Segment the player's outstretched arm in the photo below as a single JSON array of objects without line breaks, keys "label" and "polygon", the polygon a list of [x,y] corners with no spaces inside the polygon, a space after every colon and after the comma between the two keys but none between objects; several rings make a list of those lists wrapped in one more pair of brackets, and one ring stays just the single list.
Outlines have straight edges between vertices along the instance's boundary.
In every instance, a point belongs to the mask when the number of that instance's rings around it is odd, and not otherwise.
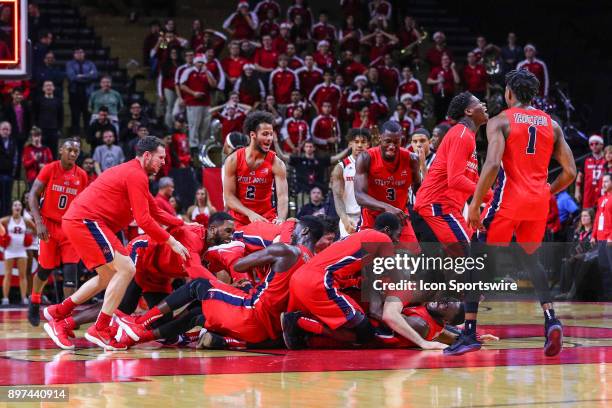
[{"label": "player's outstretched arm", "polygon": [[285,164],[281,159],[276,158],[272,170],[274,174],[277,199],[277,221],[281,222],[285,221],[288,215],[288,191],[287,174]]},{"label": "player's outstretched arm", "polygon": [[238,212],[248,217],[251,222],[259,221],[268,222],[265,218],[244,206],[236,195],[236,155],[234,154],[228,156],[224,166],[223,189],[223,193],[226,206],[230,209]]},{"label": "player's outstretched arm", "polygon": [[557,162],[561,165],[562,171],[550,185],[551,194],[555,194],[565,189],[574,181],[577,172],[573,154],[565,139],[562,129],[557,122],[553,121],[554,141],[554,145],[553,156]]},{"label": "player's outstretched arm", "polygon": [[383,322],[396,333],[409,340],[422,349],[429,349],[438,350],[446,348],[447,345],[437,342],[427,341],[405,320],[402,314],[403,305],[400,299],[392,296],[388,296],[383,307]]},{"label": "player's outstretched arm", "polygon": [[300,254],[298,248],[282,243],[275,243],[259,251],[253,253],[237,261],[233,266],[235,271],[240,272],[245,272],[256,267],[266,265],[272,265],[272,269],[276,272],[280,272],[288,270],[296,261]]},{"label": "player's outstretched arm", "polygon": [[33,218],[36,225],[36,229],[38,238],[44,241],[47,241],[49,237],[48,231],[42,220],[39,203],[41,194],[46,187],[44,183],[37,178],[34,182],[29,194],[28,201],[30,208],[30,212]]},{"label": "player's outstretched arm", "polygon": [[468,220],[469,225],[476,229],[482,228],[482,224],[480,220],[480,207],[488,191],[496,180],[505,148],[505,137],[509,124],[505,115],[501,114],[487,122],[487,132],[488,146],[486,160],[483,166],[473,197],[472,201],[469,207]]}]

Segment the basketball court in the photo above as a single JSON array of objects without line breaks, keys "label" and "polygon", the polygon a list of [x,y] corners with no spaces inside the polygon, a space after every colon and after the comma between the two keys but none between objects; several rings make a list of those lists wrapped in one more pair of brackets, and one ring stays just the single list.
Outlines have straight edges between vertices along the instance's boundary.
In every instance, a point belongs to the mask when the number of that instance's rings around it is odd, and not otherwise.
[{"label": "basketball court", "polygon": [[[557,312],[565,326],[565,348],[559,357],[547,358],[542,354],[543,332],[540,306],[533,302],[486,302],[481,307],[481,330],[501,337],[499,343],[488,343],[481,351],[457,357],[448,357],[437,351],[399,350],[312,350],[204,351],[187,348],[163,348],[157,343],[148,343],[124,352],[104,352],[84,340],[77,340],[75,352],[59,350],[40,328],[32,328],[27,321],[25,310],[0,310],[0,386],[14,388],[20,385],[65,386],[69,388],[69,402],[52,404],[78,407],[161,406],[210,406],[243,407],[293,406],[460,407],[557,407],[606,407],[612,405],[612,329],[607,321],[612,315],[612,306],[604,303],[558,303]],[[38,403],[19,403],[12,406],[43,406]]]}]

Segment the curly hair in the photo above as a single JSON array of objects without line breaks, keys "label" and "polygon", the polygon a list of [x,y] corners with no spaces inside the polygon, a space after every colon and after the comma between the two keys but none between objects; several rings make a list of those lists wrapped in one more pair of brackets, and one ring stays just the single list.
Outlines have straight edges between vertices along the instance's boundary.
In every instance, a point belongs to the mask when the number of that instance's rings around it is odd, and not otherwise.
[{"label": "curly hair", "polygon": [[244,126],[244,134],[248,135],[252,132],[256,132],[260,124],[264,123],[274,125],[274,118],[272,114],[267,112],[261,111],[256,111],[248,114],[245,121]]},{"label": "curly hair", "polygon": [[470,103],[471,99],[473,95],[469,92],[465,91],[453,97],[451,101],[447,112],[447,116],[455,121],[459,120],[465,116],[465,109],[467,109]]},{"label": "curly hair", "polygon": [[530,103],[533,98],[538,94],[540,86],[540,82],[534,74],[524,69],[514,70],[507,73],[505,77],[506,85],[521,103],[526,104]]}]

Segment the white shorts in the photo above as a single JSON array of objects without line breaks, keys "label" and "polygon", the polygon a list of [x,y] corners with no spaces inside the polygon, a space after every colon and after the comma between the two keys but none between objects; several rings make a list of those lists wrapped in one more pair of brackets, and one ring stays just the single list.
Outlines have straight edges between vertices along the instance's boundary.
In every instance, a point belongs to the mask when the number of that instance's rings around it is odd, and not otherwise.
[{"label": "white shorts", "polygon": [[[340,219],[339,224],[340,237],[343,238],[349,235],[344,226],[343,222]],[[361,217],[362,216],[359,213],[355,214],[347,214],[347,215],[355,224],[356,227],[359,222]]]}]

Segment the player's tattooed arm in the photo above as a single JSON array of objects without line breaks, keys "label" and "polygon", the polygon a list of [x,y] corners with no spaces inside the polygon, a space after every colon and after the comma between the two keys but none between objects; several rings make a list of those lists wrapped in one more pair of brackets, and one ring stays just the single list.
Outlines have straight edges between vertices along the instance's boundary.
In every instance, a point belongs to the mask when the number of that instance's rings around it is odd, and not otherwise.
[{"label": "player's tattooed arm", "polygon": [[557,122],[553,121],[554,141],[554,145],[553,156],[557,162],[561,165],[562,171],[550,185],[551,194],[555,194],[565,189],[573,182],[576,177],[576,166],[572,152],[566,141],[562,130]]}]

